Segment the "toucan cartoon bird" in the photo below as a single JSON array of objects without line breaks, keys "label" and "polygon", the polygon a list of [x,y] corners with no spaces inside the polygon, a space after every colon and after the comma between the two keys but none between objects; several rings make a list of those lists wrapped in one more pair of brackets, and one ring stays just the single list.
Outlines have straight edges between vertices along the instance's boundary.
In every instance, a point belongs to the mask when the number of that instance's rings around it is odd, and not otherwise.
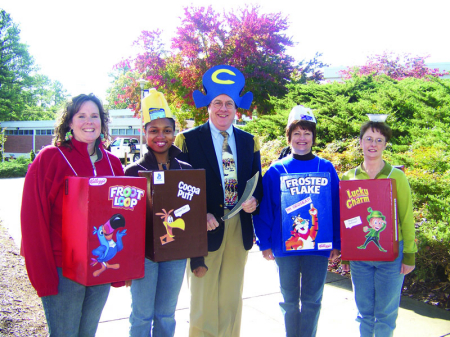
[{"label": "toucan cartoon bird", "polygon": [[98,276],[107,269],[120,269],[120,264],[109,264],[108,262],[119,252],[123,249],[122,237],[126,235],[126,229],[117,231],[116,236],[117,244],[113,239],[113,234],[115,230],[121,227],[125,227],[125,218],[120,214],[114,214],[106,223],[98,228],[94,227],[93,235],[96,234],[99,240],[100,246],[91,251],[93,255],[97,256],[97,258],[91,258],[91,265],[94,266],[98,263],[101,263],[101,268],[93,272],[94,277]]}]

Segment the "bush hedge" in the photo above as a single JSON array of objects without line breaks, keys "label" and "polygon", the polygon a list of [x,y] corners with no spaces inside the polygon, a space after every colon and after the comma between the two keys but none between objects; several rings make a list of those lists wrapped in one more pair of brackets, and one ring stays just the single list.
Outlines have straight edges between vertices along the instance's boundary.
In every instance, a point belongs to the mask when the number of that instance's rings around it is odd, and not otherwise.
[{"label": "bush hedge", "polygon": [[17,159],[9,161],[1,162],[0,163],[0,178],[10,178],[23,177],[26,175],[28,168],[29,163],[30,165],[30,160],[24,157],[18,157]]},{"label": "bush hedge", "polygon": [[389,115],[387,122],[393,130],[393,138],[384,153],[385,160],[394,165],[405,165],[406,173],[412,192],[418,250],[416,257],[416,268],[408,277],[428,281],[450,281],[450,159],[448,130],[450,130],[450,80],[434,79],[407,79],[400,81],[393,80],[385,76],[367,76],[354,78],[343,83],[336,82],[325,84],[290,85],[288,94],[281,99],[272,99],[277,112],[270,116],[263,116],[245,125],[246,130],[260,136],[263,145],[261,151],[263,171],[267,170],[272,160],[276,159],[285,144],[282,140],[290,109],[298,103],[313,108],[318,122],[317,143],[313,150],[318,155],[329,160],[334,164],[339,175],[360,164],[364,158],[358,144],[359,130],[362,123],[368,120],[366,113],[385,113]]}]

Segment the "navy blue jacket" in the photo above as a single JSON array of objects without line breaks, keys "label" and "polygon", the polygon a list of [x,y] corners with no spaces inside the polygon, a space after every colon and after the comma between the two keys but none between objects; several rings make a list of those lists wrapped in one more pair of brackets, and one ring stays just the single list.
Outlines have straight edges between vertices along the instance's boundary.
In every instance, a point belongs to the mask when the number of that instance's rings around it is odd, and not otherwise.
[{"label": "navy blue jacket", "polygon": [[[194,169],[204,168],[206,172],[207,202],[207,212],[213,214],[219,222],[219,226],[216,230],[208,232],[208,251],[214,251],[218,250],[222,242],[224,233],[224,223],[220,220],[224,213],[224,195],[218,162],[215,152],[209,122],[177,135],[175,143],[182,151],[176,158],[191,164]],[[261,173],[260,147],[258,139],[252,135],[233,126],[237,152],[238,196],[240,200],[247,182],[255,173],[259,172],[259,179],[258,184],[253,195],[258,201],[262,200],[263,193]],[[243,244],[246,250],[251,249],[253,244],[253,236],[254,232],[252,219],[251,215],[241,210],[240,217],[242,230]]]}]

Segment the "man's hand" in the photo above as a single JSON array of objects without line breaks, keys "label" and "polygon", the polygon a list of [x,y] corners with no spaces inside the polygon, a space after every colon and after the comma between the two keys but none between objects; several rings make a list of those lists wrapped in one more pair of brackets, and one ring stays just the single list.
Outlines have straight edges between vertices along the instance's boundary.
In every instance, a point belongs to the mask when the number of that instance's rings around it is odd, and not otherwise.
[{"label": "man's hand", "polygon": [[266,250],[264,250],[263,249],[262,254],[265,259],[269,261],[271,260],[275,260],[275,258],[273,254],[271,249],[270,248]]},{"label": "man's hand", "polygon": [[242,204],[242,208],[245,212],[249,213],[253,213],[258,205],[258,200],[252,196],[251,198],[243,203]]},{"label": "man's hand", "polygon": [[209,213],[207,213],[207,230],[210,231],[214,230],[215,229],[219,226],[219,224],[213,214]]}]

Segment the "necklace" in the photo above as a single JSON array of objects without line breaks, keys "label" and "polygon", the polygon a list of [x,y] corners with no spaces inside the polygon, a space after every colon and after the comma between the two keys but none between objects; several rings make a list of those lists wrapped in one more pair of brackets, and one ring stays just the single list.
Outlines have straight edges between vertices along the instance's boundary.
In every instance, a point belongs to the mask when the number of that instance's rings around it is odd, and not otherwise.
[{"label": "necklace", "polygon": [[158,161],[158,165],[159,165],[161,166],[163,170],[167,170],[167,165],[169,165],[170,161],[169,159],[167,162],[159,163]]}]

